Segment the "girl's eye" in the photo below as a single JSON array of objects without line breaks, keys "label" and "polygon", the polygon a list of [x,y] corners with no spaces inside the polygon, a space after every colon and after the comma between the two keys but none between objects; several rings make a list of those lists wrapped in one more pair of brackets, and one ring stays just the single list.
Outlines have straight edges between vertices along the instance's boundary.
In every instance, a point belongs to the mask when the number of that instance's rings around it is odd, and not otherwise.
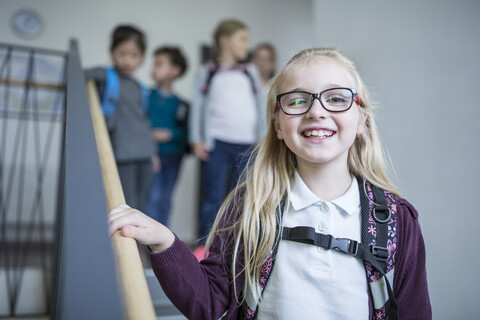
[{"label": "girl's eye", "polygon": [[349,102],[347,98],[347,97],[339,95],[335,95],[333,96],[329,96],[326,100],[327,103],[332,104],[344,104]]},{"label": "girl's eye", "polygon": [[310,98],[307,94],[297,93],[293,92],[284,96],[282,99],[282,105],[285,106],[294,108],[298,108],[305,107],[310,102]]},{"label": "girl's eye", "polygon": [[301,98],[299,98],[289,101],[288,106],[296,107],[300,107],[305,105],[306,103],[307,105],[307,101],[306,100]]}]

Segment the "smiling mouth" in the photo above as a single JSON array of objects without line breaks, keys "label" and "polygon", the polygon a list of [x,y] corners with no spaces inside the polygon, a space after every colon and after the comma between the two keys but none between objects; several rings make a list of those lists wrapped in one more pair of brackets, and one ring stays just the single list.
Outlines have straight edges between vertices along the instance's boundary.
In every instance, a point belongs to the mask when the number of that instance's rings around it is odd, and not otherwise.
[{"label": "smiling mouth", "polygon": [[311,138],[316,138],[321,139],[326,138],[331,136],[335,133],[334,131],[319,129],[313,129],[311,130],[307,130],[302,132],[302,134],[304,137]]}]

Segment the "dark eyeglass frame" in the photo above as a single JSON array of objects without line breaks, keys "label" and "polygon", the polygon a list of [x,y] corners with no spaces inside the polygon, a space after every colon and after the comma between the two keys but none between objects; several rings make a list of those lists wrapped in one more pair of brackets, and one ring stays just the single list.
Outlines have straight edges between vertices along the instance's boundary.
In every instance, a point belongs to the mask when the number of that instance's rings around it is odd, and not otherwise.
[{"label": "dark eyeglass frame", "polygon": [[[279,104],[281,109],[285,114],[290,115],[302,115],[308,113],[312,106],[315,100],[318,99],[322,107],[326,110],[330,112],[335,112],[335,113],[348,111],[355,101],[359,106],[362,106],[361,100],[356,89],[355,88],[341,87],[333,87],[335,88],[330,88],[322,91],[318,93],[313,93],[305,91],[298,90],[286,92],[278,95],[276,97],[277,104],[275,109],[277,109]],[[331,110],[324,106],[321,99],[320,99],[323,93],[335,90],[340,90],[338,89],[345,90],[349,90],[352,94],[352,99],[349,107],[343,110]],[[302,93],[310,95],[312,99],[309,107],[304,112],[300,113],[290,113],[286,112],[281,102],[281,98],[286,95],[292,93]]]}]

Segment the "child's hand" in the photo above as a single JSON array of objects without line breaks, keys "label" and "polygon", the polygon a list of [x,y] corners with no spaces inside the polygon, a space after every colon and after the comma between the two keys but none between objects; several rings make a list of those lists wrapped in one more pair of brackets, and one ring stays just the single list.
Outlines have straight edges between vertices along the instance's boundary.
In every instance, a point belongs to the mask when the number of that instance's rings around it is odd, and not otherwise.
[{"label": "child's hand", "polygon": [[209,153],[207,149],[205,147],[204,143],[200,141],[201,142],[196,142],[193,146],[193,150],[196,157],[203,161],[208,161],[209,159]]},{"label": "child's hand", "polygon": [[136,240],[145,245],[148,245],[153,252],[162,252],[169,248],[174,243],[174,235],[168,228],[139,211],[130,207],[126,205],[120,205],[112,209],[108,215],[109,223],[109,232],[111,236],[115,231],[120,230],[124,236],[136,239]]},{"label": "child's hand", "polygon": [[171,140],[173,136],[172,131],[168,129],[161,129],[157,128],[152,131],[153,139],[154,137],[155,142],[159,143],[163,143],[167,142]]}]

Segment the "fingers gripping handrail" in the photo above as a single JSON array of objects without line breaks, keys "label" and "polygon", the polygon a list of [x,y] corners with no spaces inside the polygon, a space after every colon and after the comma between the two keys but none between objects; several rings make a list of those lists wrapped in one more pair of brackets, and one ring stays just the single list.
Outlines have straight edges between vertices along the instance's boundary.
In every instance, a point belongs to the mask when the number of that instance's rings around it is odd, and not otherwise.
[{"label": "fingers gripping handrail", "polygon": [[[156,319],[152,302],[135,240],[123,236],[119,230],[113,234],[112,239],[116,260],[118,275],[121,287],[123,302],[128,320],[139,319],[153,320]],[[87,89],[89,100],[90,109],[103,179],[107,203],[109,210],[118,205],[125,204],[125,200],[107,129],[104,118],[102,114],[95,84],[91,79],[87,83]]]}]

